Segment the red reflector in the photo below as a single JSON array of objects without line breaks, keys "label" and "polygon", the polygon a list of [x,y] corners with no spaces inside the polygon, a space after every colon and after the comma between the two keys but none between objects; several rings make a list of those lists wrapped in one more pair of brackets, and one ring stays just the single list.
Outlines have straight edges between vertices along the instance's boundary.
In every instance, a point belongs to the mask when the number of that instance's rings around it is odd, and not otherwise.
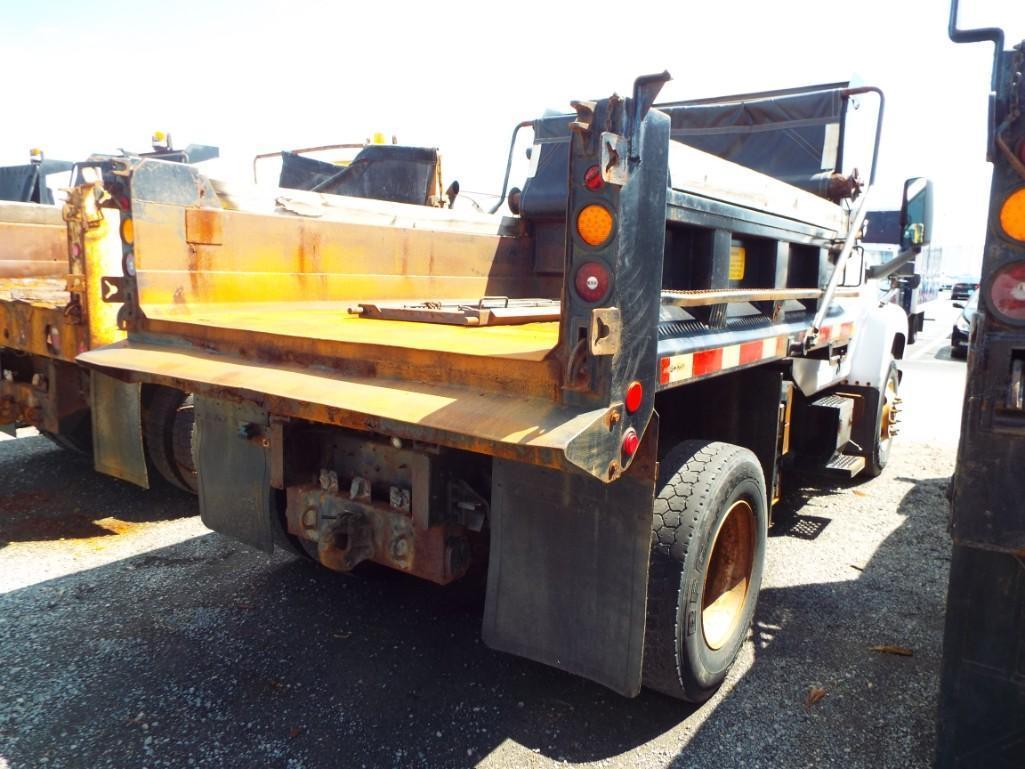
[{"label": "red reflector", "polygon": [[640,438],[636,432],[636,431],[631,428],[624,436],[622,446],[623,453],[628,457],[632,457],[636,452],[639,446]]},{"label": "red reflector", "polygon": [[693,360],[693,376],[700,376],[719,371],[722,367],[722,348],[715,349],[694,353]]},{"label": "red reflector", "polygon": [[587,169],[584,175],[584,184],[589,190],[596,191],[602,188],[604,183],[599,166],[595,165]]},{"label": "red reflector", "polygon": [[643,388],[640,382],[632,381],[626,390],[625,403],[625,407],[628,413],[634,413],[640,408],[643,398]]},{"label": "red reflector", "polygon": [[761,360],[763,356],[764,346],[762,340],[745,343],[740,346],[739,361],[739,365],[746,365]]},{"label": "red reflector", "polygon": [[586,262],[578,268],[575,278],[575,287],[578,294],[584,301],[591,303],[597,302],[604,298],[607,293],[609,285],[609,272],[600,262]]},{"label": "red reflector", "polygon": [[1013,321],[1020,321],[1025,320],[1025,262],[1014,262],[1001,268],[996,272],[990,287],[990,298],[994,308],[1000,314]]}]

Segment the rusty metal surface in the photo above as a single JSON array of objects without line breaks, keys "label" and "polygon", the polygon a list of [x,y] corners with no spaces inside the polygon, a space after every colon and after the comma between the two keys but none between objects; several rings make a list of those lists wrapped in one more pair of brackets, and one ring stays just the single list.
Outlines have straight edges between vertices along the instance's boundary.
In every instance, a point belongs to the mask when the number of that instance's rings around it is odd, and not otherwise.
[{"label": "rusty metal surface", "polygon": [[576,409],[556,404],[548,399],[511,392],[482,391],[448,384],[433,384],[375,376],[373,371],[357,376],[316,368],[251,363],[230,357],[180,348],[125,342],[81,354],[78,361],[95,368],[120,371],[141,381],[151,381],[193,391],[217,394],[235,392],[260,403],[275,414],[432,442],[562,468],[561,452],[572,439],[595,424],[602,430],[606,409]]},{"label": "rusty metal surface", "polygon": [[358,494],[356,481],[348,488],[339,488],[337,475],[322,472],[321,484],[290,487],[288,491],[287,521],[290,534],[312,544],[311,551],[323,565],[336,571],[349,571],[363,561],[369,560],[439,584],[446,584],[462,576],[469,564],[469,547],[458,526],[443,524],[426,528],[416,525],[410,512]]},{"label": "rusty metal surface", "polygon": [[61,276],[67,271],[66,260],[67,249],[65,232],[59,207],[30,203],[14,203],[2,202],[0,206],[0,278],[24,278],[54,276]]},{"label": "rusty metal surface", "polygon": [[72,361],[79,352],[87,349],[87,331],[75,314],[66,311],[66,305],[53,300],[55,295],[36,292],[37,300],[6,299],[0,298],[0,348],[7,348],[20,352]]},{"label": "rusty metal surface", "polygon": [[[534,274],[529,240],[442,228],[431,220],[399,226],[361,221],[259,214],[242,211],[218,210],[203,214],[202,226],[196,221],[187,232],[184,207],[138,200],[132,203],[139,304],[149,317],[169,316],[184,321],[215,304],[222,309],[235,303],[268,302],[351,302],[388,299],[434,299],[471,296],[556,297],[561,286],[561,278]],[[189,243],[189,231],[217,231],[218,223],[223,244]]]}]

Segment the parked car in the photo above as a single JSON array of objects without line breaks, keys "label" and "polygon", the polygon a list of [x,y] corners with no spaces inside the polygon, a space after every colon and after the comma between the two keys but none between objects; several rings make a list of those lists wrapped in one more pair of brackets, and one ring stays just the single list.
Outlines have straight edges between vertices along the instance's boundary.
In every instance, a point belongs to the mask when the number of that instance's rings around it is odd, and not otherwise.
[{"label": "parked car", "polygon": [[952,357],[966,358],[968,353],[969,340],[973,318],[978,313],[979,292],[972,293],[965,304],[958,303],[954,305],[963,308],[953,327],[951,337],[951,353]]},{"label": "parked car", "polygon": [[951,300],[964,300],[968,299],[976,292],[979,287],[979,283],[975,282],[959,282],[954,284],[951,293]]}]

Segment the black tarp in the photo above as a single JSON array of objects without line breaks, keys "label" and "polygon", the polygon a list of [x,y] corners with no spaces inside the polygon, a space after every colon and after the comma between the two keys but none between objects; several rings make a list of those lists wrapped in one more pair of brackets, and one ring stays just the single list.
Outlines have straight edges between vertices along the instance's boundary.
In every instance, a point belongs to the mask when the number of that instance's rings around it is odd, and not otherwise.
[{"label": "black tarp", "polygon": [[32,202],[52,205],[54,201],[51,193],[46,184],[46,175],[68,171],[74,166],[72,162],[57,160],[44,160],[40,163],[14,166],[0,167],[0,200],[19,202]]},{"label": "black tarp", "polygon": [[784,181],[800,183],[820,173],[838,170],[838,140],[846,102],[839,87],[827,90],[717,103],[687,102],[657,107],[670,115],[672,139]]},{"label": "black tarp", "polygon": [[320,192],[412,204],[425,204],[437,170],[438,154],[437,149],[392,145],[369,145],[361,150],[349,165],[341,166],[289,152],[283,152],[279,186],[285,188]]},{"label": "black tarp", "polygon": [[[845,82],[762,95],[741,96],[654,105],[657,109],[670,115],[672,139],[795,185],[818,192],[819,188],[812,180],[817,175],[840,169],[839,144],[846,107]],[[554,218],[564,216],[567,196],[569,124],[574,116],[554,115],[535,120],[534,125],[535,174],[526,180],[521,195],[521,211],[527,218]]]}]

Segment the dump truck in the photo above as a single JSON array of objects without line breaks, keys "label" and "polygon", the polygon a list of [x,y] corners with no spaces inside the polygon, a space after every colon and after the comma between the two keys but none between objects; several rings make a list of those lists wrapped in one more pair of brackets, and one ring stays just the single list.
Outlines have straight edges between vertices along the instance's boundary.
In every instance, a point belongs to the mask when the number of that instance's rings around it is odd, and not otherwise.
[{"label": "dump truck", "polygon": [[[120,270],[120,219],[114,207],[99,215],[92,199],[84,211],[56,203],[45,179],[53,173],[71,172],[71,183],[81,181],[83,164],[45,159],[40,151],[32,150],[32,163],[0,170],[0,236],[0,428],[13,435],[19,426],[32,426],[63,447],[87,454],[92,452],[89,374],[74,362],[80,352],[121,339],[124,335],[118,324],[119,306],[102,300],[107,290],[102,277]],[[147,394],[144,420],[150,464],[170,482],[190,491],[194,488],[191,454],[190,404],[186,395],[173,389],[153,390]],[[217,156],[217,149],[206,145],[190,145],[183,150],[174,149],[168,134],[155,132],[152,150],[137,157],[159,158],[167,162],[197,162]],[[70,239],[65,219],[90,225]]]},{"label": "dump truck", "polygon": [[[483,214],[307,191],[230,188],[191,168],[147,159],[112,159],[102,167],[102,182],[73,190],[75,210],[105,212],[120,199],[122,272],[112,276],[126,339],[82,352],[76,360],[90,369],[96,464],[144,487],[149,481],[140,421],[146,387],[169,387],[194,394],[199,507],[207,527],[266,552],[283,547],[341,572],[371,561],[444,586],[479,564],[488,568],[482,637],[489,646],[585,676],[629,697],[645,686],[691,702],[706,700],[721,684],[747,634],[759,591],[770,515],[792,468],[815,470],[843,478],[877,475],[887,463],[900,411],[898,359],[906,343],[907,317],[897,305],[880,303],[854,252],[867,208],[860,180],[844,168],[840,138],[851,99],[879,99],[869,185],[874,181],[882,92],[843,83],[652,106],[669,73],[638,78],[631,95],[573,102],[573,111],[519,124],[509,151],[508,170],[521,129],[531,129],[531,175],[515,190],[502,183],[509,213]],[[907,253],[928,244],[927,184],[904,207]],[[84,220],[68,228],[73,242],[89,250]]]},{"label": "dump truck", "polygon": [[952,550],[943,649],[936,762],[938,769],[961,767],[1021,767],[1025,730],[1025,480],[1021,469],[1025,466],[1025,113],[1025,41],[1005,47],[1005,33],[998,27],[963,29],[958,25],[958,2],[951,3],[948,35],[954,43],[990,42],[994,46],[985,157],[993,165],[977,311],[970,330],[966,387],[957,460],[950,489]]}]

